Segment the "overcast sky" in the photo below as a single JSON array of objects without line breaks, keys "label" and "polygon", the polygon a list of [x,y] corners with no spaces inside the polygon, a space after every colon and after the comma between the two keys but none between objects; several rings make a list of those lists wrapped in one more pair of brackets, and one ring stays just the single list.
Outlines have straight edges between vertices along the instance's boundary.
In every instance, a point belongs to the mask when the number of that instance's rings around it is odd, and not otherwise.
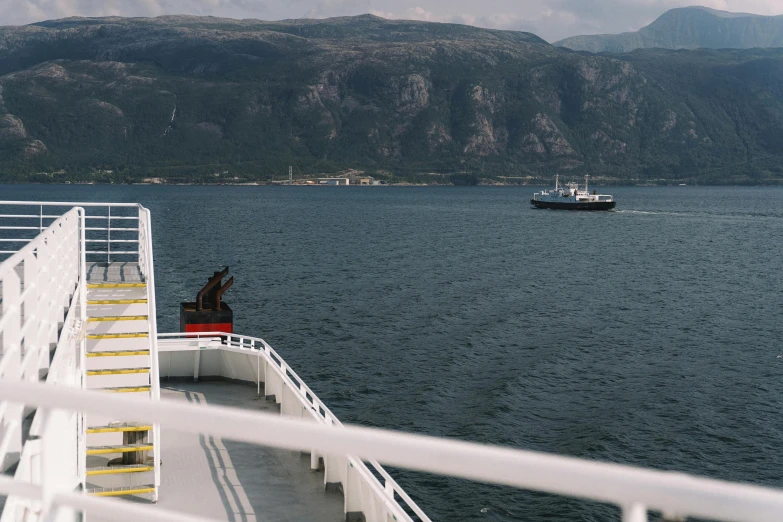
[{"label": "overcast sky", "polygon": [[718,9],[770,15],[783,14],[783,0],[480,0],[188,0],[0,0],[0,25],[15,25],[70,16],[155,16],[165,14],[188,14],[272,20],[307,17],[320,18],[334,16],[363,14],[368,12],[388,18],[462,23],[492,28],[531,31],[549,41],[580,34],[611,33],[637,30],[670,8],[691,5],[695,3]]}]

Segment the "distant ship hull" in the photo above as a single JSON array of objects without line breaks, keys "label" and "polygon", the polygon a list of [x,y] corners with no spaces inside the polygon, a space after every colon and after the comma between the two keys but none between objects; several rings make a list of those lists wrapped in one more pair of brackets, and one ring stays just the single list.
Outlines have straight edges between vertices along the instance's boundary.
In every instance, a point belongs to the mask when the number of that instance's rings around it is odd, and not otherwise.
[{"label": "distant ship hull", "polygon": [[578,202],[568,202],[550,201],[531,199],[531,204],[538,208],[568,210],[602,211],[614,209],[616,205],[615,201]]}]

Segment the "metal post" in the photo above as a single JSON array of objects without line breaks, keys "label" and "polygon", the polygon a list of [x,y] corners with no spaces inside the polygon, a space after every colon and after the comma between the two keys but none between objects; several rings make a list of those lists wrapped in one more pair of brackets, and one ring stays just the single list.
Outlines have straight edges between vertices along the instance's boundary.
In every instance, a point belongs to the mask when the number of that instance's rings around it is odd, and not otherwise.
[{"label": "metal post", "polygon": [[622,522],[647,522],[647,511],[644,505],[639,503],[628,506],[624,506],[622,509]]},{"label": "metal post", "polygon": [[[14,270],[9,270],[1,281],[3,294],[2,307],[2,319],[7,320],[5,327],[2,332],[2,346],[3,358],[8,360],[3,379],[13,381],[21,381],[23,376],[21,339],[21,291],[19,278]],[[0,471],[5,472],[15,464],[20,459],[22,448],[22,438],[23,404],[10,403],[7,407],[3,422],[4,428],[10,432],[4,435],[10,440],[5,458],[1,465]]]},{"label": "metal post", "polygon": [[107,222],[108,220],[107,231],[107,263],[111,263],[110,262],[111,234],[111,206],[108,206],[108,217]]},{"label": "metal post", "polygon": [[[87,319],[87,298],[86,275],[86,210],[82,208],[78,210],[80,222],[79,275],[79,282],[78,293],[80,297],[80,316],[82,328],[86,331]],[[78,414],[79,429],[78,468],[79,476],[83,489],[86,489],[86,469],[87,429],[86,414],[81,410]],[[78,340],[80,353],[79,361],[80,369],[80,385],[81,389],[87,389],[86,377],[87,365],[86,359],[87,345],[85,335],[80,335]]]},{"label": "metal post", "polygon": [[41,233],[43,229],[43,205],[40,205],[39,220],[39,233]]},{"label": "metal post", "polygon": [[78,470],[69,463],[69,453],[63,449],[69,444],[68,438],[63,439],[64,434],[68,431],[71,414],[63,409],[46,409],[41,412],[44,420],[43,436],[41,438],[41,461],[40,476],[41,482],[43,520],[76,520],[76,516],[72,509],[64,506],[57,506],[53,501],[57,494],[67,492],[73,488],[73,472]]},{"label": "metal post", "polygon": [[194,371],[193,380],[194,382],[198,382],[199,373],[200,359],[200,353],[201,355],[200,349],[199,351],[195,351],[194,367]]}]

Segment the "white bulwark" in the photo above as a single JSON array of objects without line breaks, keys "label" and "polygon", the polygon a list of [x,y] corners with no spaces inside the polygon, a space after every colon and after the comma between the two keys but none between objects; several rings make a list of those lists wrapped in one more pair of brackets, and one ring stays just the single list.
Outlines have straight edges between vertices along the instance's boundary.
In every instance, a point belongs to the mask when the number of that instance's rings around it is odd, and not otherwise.
[{"label": "white bulwark", "polygon": [[404,490],[380,464],[615,504],[622,510],[624,522],[647,522],[649,511],[661,512],[668,521],[694,517],[728,521],[773,522],[783,515],[782,490],[559,456],[392,431],[343,425],[282,357],[261,338],[216,332],[163,334],[157,332],[151,214],[141,204],[0,202],[0,460],[4,473],[0,478],[0,522],[103,520],[123,521],[290,520],[397,522],[430,520],[417,502],[427,505],[428,499]]}]

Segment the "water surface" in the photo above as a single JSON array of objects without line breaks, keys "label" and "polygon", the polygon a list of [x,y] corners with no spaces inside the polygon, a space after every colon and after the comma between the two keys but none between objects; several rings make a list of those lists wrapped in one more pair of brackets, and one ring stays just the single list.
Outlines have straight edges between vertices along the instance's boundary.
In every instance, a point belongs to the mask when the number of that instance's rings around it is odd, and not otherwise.
[{"label": "water surface", "polygon": [[[783,486],[783,422],[780,416],[783,324],[781,320],[783,188],[612,188],[619,202],[617,213],[584,213],[530,209],[527,201],[535,188],[0,186],[0,199],[139,201],[153,214],[159,330],[178,330],[178,302],[192,299],[212,271],[229,264],[236,282],[225,297],[235,311],[235,331],[265,337],[343,421],[777,486]],[[618,517],[612,507],[398,470],[399,481],[435,520],[606,520]]]}]

